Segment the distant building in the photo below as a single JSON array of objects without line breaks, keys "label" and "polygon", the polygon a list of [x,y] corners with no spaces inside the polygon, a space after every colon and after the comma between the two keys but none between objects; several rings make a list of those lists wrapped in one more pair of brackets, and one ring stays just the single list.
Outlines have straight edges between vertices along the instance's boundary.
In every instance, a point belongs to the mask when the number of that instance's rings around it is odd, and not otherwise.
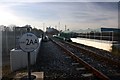
[{"label": "distant building", "polygon": [[75,30],[72,32],[80,33],[84,33],[97,32],[120,32],[120,29],[118,28],[99,28],[93,29],[89,28],[87,29],[83,29]]},{"label": "distant building", "polygon": [[48,27],[46,29],[47,34],[48,33],[55,31],[54,30],[54,28]]},{"label": "distant building", "polygon": [[56,29],[49,27],[46,28],[46,33],[48,34],[55,35],[59,33],[60,32]]}]

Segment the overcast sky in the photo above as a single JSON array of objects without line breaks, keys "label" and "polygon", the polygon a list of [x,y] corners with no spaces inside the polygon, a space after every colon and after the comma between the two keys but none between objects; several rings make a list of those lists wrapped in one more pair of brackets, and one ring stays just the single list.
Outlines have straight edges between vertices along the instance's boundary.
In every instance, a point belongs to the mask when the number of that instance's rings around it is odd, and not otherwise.
[{"label": "overcast sky", "polygon": [[[43,29],[43,24],[44,22],[45,26],[57,26],[57,29],[60,21],[60,29],[64,30],[64,26],[66,25],[70,30],[84,29],[91,28],[110,27],[118,27],[118,5],[117,1],[119,0],[105,0],[108,2],[104,2],[101,0],[103,2],[97,2],[97,0],[91,0],[94,2],[90,2],[90,0],[84,0],[87,2],[83,2],[83,0],[75,0],[77,1],[69,0],[72,2],[68,2],[68,0],[64,0],[60,2],[59,0],[59,2],[55,0],[44,0],[46,2],[36,0],[32,1],[34,0],[29,1],[27,0],[26,1],[22,0],[21,1],[13,0],[10,2],[7,0],[1,0],[0,3],[0,25],[7,25],[14,24],[19,26],[23,26],[24,25],[29,24],[37,28]],[[65,1],[67,2],[62,2]]]}]

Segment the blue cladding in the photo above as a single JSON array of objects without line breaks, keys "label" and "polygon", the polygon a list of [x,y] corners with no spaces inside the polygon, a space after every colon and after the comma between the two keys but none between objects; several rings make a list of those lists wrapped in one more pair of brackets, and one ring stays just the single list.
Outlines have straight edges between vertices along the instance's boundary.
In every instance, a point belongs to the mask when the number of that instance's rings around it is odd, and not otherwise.
[{"label": "blue cladding", "polygon": [[111,31],[116,32],[120,32],[120,29],[116,28],[101,28],[101,32],[107,31],[105,32]]}]

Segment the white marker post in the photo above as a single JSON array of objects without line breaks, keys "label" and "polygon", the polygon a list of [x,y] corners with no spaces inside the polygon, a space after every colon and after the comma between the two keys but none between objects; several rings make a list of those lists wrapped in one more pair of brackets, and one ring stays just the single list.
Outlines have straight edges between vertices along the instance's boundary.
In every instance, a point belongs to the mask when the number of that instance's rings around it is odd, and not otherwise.
[{"label": "white marker post", "polygon": [[33,34],[31,33],[27,33],[25,34],[20,38],[19,43],[20,47],[23,51],[28,53],[28,76],[29,80],[31,80],[31,74],[30,61],[31,63],[30,58],[30,52],[33,52],[36,48],[37,50],[37,48],[39,44],[38,38]]}]

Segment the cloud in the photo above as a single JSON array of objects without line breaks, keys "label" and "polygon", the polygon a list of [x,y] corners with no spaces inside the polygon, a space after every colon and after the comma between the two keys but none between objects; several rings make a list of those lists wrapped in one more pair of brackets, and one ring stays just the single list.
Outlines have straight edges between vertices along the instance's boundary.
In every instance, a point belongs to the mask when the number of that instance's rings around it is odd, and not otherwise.
[{"label": "cloud", "polygon": [[[97,27],[98,26],[104,25],[109,27],[116,26],[117,26],[118,19],[117,13],[118,15],[117,3],[112,2],[112,3],[109,2],[105,3],[87,2],[70,2],[72,3],[66,2],[46,2],[28,3],[24,2],[26,3],[8,3],[8,5],[2,4],[3,7],[8,8],[2,12],[6,13],[5,12],[5,11],[15,17],[11,18],[11,23],[13,22],[20,25],[25,24],[30,24],[34,26],[42,26],[43,22],[44,24],[45,22],[46,26],[51,25],[58,25],[58,22],[61,22],[61,29],[65,29],[64,28],[65,23],[70,29],[83,28],[93,26]],[[1,4],[0,6],[1,8]],[[6,23],[5,21],[4,23]],[[80,27],[81,26],[83,27]]]},{"label": "cloud", "polygon": [[[117,27],[118,25],[118,8],[115,6],[119,6],[115,3],[101,3],[101,5],[98,5],[98,3],[76,3],[80,5],[78,5],[70,7],[69,6],[66,10],[65,9],[61,15],[62,17],[62,22],[63,22],[69,25],[69,26],[72,30],[73,28],[76,29],[81,27],[79,26],[83,26],[80,28],[86,28],[84,27],[88,28],[89,27],[90,29],[90,26],[98,27],[102,26],[113,27]],[[68,5],[71,6],[71,5],[72,4]],[[59,13],[61,12],[59,11],[58,11]]]},{"label": "cloud", "polygon": [[[117,9],[118,11],[117,7],[115,10],[114,8],[114,11],[110,9],[108,10],[109,9],[104,9],[107,7],[102,7],[103,5],[100,6],[99,4],[99,6],[94,3],[77,3],[79,5],[75,5],[77,4],[75,3],[69,4],[69,2],[67,6],[67,3],[65,4],[67,7],[64,6],[64,10],[61,11],[62,7],[57,9],[58,16],[59,14],[62,18],[63,19],[67,20],[65,19],[69,20],[67,21],[71,20],[75,22],[76,21],[80,21],[78,20],[82,21],[95,20],[93,21],[98,20],[100,20],[98,21],[103,20],[112,19],[114,15],[115,18],[119,16],[117,16]],[[72,8],[71,6],[72,4]]]},{"label": "cloud", "polygon": [[25,2],[29,3],[38,2],[119,2],[119,0],[0,0],[0,2]]}]

